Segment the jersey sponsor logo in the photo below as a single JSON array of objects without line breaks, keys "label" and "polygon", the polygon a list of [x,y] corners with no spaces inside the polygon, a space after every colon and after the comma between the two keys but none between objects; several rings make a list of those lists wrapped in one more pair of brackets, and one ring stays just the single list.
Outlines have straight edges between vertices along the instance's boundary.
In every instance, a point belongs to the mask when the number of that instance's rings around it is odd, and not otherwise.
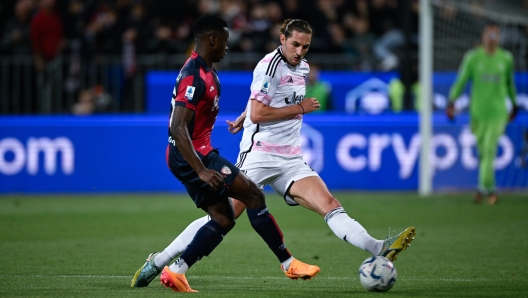
[{"label": "jersey sponsor logo", "polygon": [[185,97],[187,100],[191,101],[193,98],[194,93],[195,89],[195,87],[193,86],[187,86],[185,94],[184,98]]},{"label": "jersey sponsor logo", "polygon": [[214,100],[213,107],[212,105],[211,111],[213,111],[218,110],[219,106],[219,97],[220,96],[216,95]]},{"label": "jersey sponsor logo", "polygon": [[228,166],[224,165],[221,170],[221,173],[225,175],[228,175],[232,173],[231,170]]},{"label": "jersey sponsor logo", "polygon": [[483,73],[481,78],[484,82],[493,83],[500,83],[501,81],[501,77],[499,74],[489,73]]},{"label": "jersey sponsor logo", "polygon": [[209,90],[211,92],[215,89],[214,86],[211,86]]},{"label": "jersey sponsor logo", "polygon": [[296,92],[293,92],[293,94],[290,100],[290,97],[287,97],[283,100],[285,100],[286,104],[290,105],[291,104],[297,104],[303,101],[304,99],[304,95],[297,95]]},{"label": "jersey sponsor logo", "polygon": [[262,146],[260,141],[257,141],[256,146]]},{"label": "jersey sponsor logo", "polygon": [[286,81],[289,83],[293,83],[293,81],[292,77],[288,77],[290,78]]},{"label": "jersey sponsor logo", "polygon": [[265,94],[267,94],[269,90],[270,86],[270,82],[266,81],[265,80],[262,86],[261,91],[261,92]]}]

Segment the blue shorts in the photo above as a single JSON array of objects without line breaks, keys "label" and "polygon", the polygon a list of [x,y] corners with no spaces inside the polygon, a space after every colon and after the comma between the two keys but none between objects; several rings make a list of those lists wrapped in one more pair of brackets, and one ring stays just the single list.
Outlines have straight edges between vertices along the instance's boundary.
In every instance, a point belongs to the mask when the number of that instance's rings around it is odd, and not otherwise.
[{"label": "blue shorts", "polygon": [[[169,167],[172,173],[177,179],[181,181],[185,188],[197,207],[202,207],[202,204],[208,199],[227,198],[229,189],[237,176],[240,170],[230,162],[218,154],[218,150],[213,150],[202,158],[202,162],[206,168],[215,170],[224,176],[224,185],[218,186],[216,190],[200,179],[197,173],[188,164],[184,165],[176,165],[170,162],[170,156],[169,159]],[[168,156],[172,155],[170,152]],[[170,149],[172,151],[174,147]]]}]

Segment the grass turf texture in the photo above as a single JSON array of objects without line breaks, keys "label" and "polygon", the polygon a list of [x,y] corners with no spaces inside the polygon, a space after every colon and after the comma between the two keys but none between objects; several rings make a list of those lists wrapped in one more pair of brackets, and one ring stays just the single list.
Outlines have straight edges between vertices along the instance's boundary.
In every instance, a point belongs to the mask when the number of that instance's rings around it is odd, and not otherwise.
[{"label": "grass turf texture", "polygon": [[[300,260],[320,266],[322,271],[314,280],[290,280],[281,273],[278,261],[251,227],[245,214],[239,219],[235,228],[212,254],[196,264],[187,274],[190,285],[198,291],[193,297],[378,297],[382,295],[391,297],[525,297],[528,280],[528,235],[526,231],[528,203],[526,195],[503,194],[497,206],[471,204],[470,195],[444,195],[426,199],[419,198],[414,194],[380,193],[335,193],[350,215],[364,225],[373,237],[385,238],[389,226],[398,233],[409,225],[416,225],[417,235],[411,247],[400,255],[395,263],[398,273],[398,281],[388,293],[371,293],[364,290],[358,280],[357,269],[368,254],[337,238],[318,215],[301,207],[289,207],[277,196],[268,194],[268,206],[283,230],[288,248]],[[150,252],[162,250],[190,222],[205,213],[195,208],[188,196],[176,195],[139,195],[8,196],[0,198],[0,297],[38,296],[43,297],[170,297],[178,294],[162,287],[157,277],[147,288],[130,288],[130,280]]]}]

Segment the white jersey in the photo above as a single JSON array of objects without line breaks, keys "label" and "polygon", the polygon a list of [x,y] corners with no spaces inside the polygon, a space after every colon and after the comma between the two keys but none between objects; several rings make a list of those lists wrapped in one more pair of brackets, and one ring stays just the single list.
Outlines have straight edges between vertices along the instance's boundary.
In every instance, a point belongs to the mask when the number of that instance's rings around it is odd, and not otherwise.
[{"label": "white jersey", "polygon": [[251,152],[262,152],[283,157],[301,157],[301,143],[300,132],[302,124],[302,113],[291,119],[255,124],[250,120],[251,106],[253,100],[257,100],[271,107],[280,108],[300,103],[305,98],[305,78],[309,72],[309,66],[304,58],[299,65],[294,67],[288,64],[282,54],[280,47],[266,55],[257,65],[253,73],[253,80],[251,86],[251,94],[246,110],[247,115],[243,124],[244,128],[243,136],[240,145],[240,153],[237,166],[242,167],[246,155]]}]

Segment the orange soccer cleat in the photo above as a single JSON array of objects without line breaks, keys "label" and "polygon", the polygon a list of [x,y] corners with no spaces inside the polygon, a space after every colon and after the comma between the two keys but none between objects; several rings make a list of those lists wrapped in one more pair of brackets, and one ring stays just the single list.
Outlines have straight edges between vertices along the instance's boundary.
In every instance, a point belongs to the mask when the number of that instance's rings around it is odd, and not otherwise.
[{"label": "orange soccer cleat", "polygon": [[161,274],[160,279],[160,283],[166,287],[171,289],[176,292],[198,292],[190,287],[186,279],[185,274],[181,274],[172,272],[166,265]]},{"label": "orange soccer cleat", "polygon": [[281,264],[281,267],[285,275],[291,279],[295,280],[299,278],[306,280],[308,280],[315,276],[316,274],[320,272],[320,268],[317,266],[307,264],[300,261],[296,259],[294,259],[291,263],[288,270],[285,271]]}]

